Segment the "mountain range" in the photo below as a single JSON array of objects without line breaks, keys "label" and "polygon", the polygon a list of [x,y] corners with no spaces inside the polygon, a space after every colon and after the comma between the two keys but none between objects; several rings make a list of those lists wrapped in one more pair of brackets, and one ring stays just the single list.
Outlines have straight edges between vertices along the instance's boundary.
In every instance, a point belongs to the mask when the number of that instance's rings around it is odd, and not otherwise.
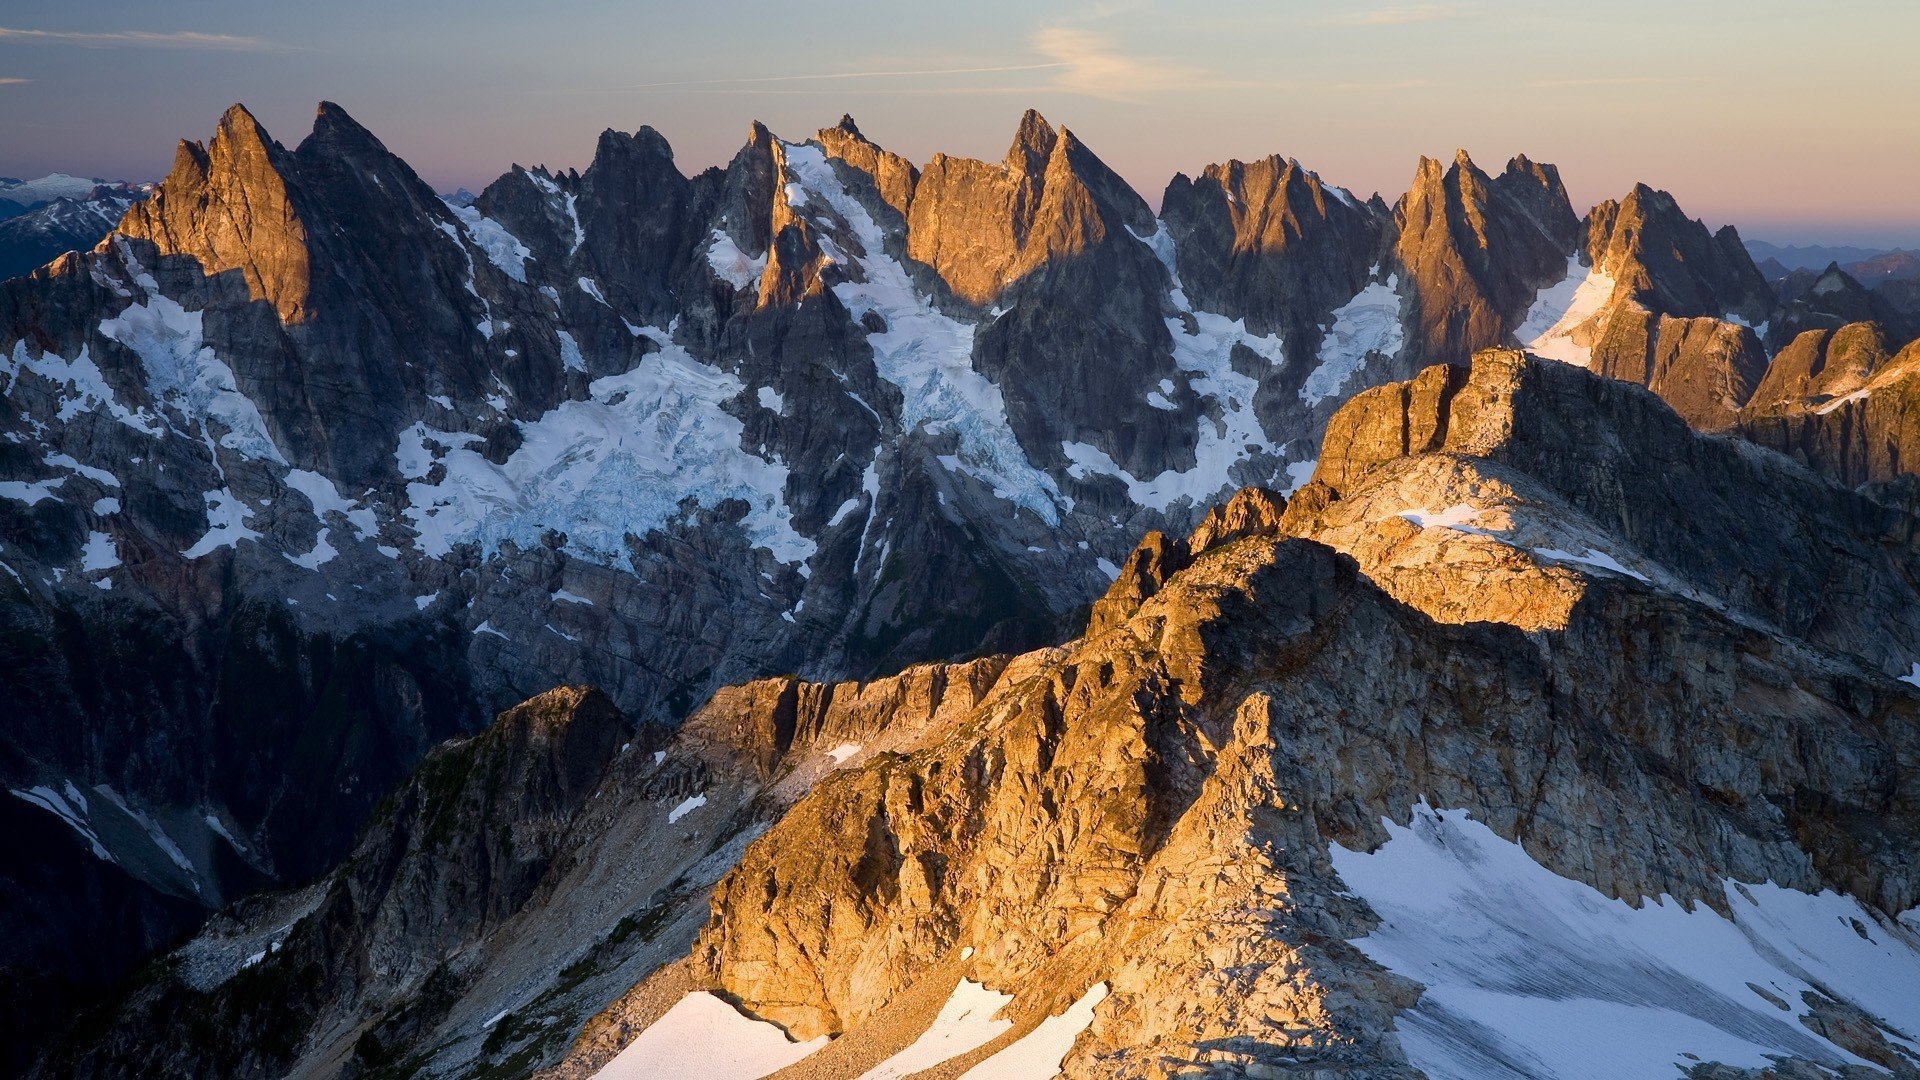
[{"label": "mountain range", "polygon": [[31,182],[0,178],[0,280],[23,275],[66,252],[89,249],[110,232],[133,202],[144,196],[146,187],[124,183],[86,180],[55,174]]},{"label": "mountain range", "polygon": [[1916,307],[1836,266],[1771,283],[1733,227],[1711,230],[1647,184],[1578,213],[1553,165],[1421,159],[1398,200],[1361,199],[1282,155],[1176,175],[1154,210],[1070,131],[1027,112],[1001,161],[891,154],[846,119],[799,142],[754,125],[728,166],[685,175],[657,131],[603,132],[584,171],[513,167],[476,196],[441,197],[344,110],[327,102],[291,148],[236,105],[95,243],[0,285],[0,778],[13,849],[0,858],[1,1061],[36,1076],[648,1076],[688,1069],[689,1046],[737,1050],[740,1075],[1006,1076],[1019,1060],[1078,1076],[1569,1076],[1598,1054],[1624,1076],[1920,1076],[1920,880],[1915,871],[1920,660]]}]

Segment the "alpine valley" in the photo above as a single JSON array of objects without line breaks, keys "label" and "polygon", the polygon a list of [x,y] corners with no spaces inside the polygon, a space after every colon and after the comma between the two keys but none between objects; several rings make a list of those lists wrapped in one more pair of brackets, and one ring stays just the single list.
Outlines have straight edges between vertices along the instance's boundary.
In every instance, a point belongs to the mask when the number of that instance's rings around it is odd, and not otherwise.
[{"label": "alpine valley", "polygon": [[342,109],[327,102],[291,148],[236,105],[149,190],[97,186],[39,212],[72,250],[0,289],[0,1073],[40,1077],[1339,1078],[1691,1077],[1695,1080],[1920,1078],[1920,291],[1827,268],[1768,278],[1731,226],[1713,232],[1649,185],[1580,213],[1552,164],[1419,160],[1403,195],[1360,197],[1281,155],[1176,176],[1152,207],[1070,131],[1027,112],[1003,161],[903,159],[846,119],[801,141],[754,126],[729,165],[686,176],[659,133],[605,131],[582,172],[513,167],[478,195],[440,196]]}]

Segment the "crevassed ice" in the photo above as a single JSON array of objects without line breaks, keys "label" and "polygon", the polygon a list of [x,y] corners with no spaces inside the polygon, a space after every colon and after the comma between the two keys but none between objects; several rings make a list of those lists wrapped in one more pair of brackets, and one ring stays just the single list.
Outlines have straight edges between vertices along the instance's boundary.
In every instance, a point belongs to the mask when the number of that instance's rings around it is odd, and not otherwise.
[{"label": "crevassed ice", "polygon": [[488,257],[489,261],[515,281],[525,283],[525,262],[531,255],[530,249],[498,222],[485,216],[474,206],[461,206],[448,202],[447,207],[458,218],[469,237]]},{"label": "crevassed ice", "polygon": [[[408,478],[406,518],[418,532],[421,552],[440,558],[456,543],[475,541],[490,553],[504,540],[531,547],[548,528],[565,532],[575,553],[609,565],[626,556],[626,535],[644,536],[679,516],[684,499],[710,509],[731,498],[749,505],[742,525],[752,542],[786,563],[805,562],[817,546],[794,530],[784,495],[789,469],[741,449],[743,424],[720,407],[744,390],[738,378],[699,362],[657,329],[649,332],[662,347],[629,372],[593,381],[587,399],[566,402],[533,421],[520,423],[523,443],[503,465],[494,465],[472,447],[478,436],[435,430],[420,422],[401,432],[395,460]],[[447,472],[437,484],[425,480],[436,459]]]},{"label": "crevassed ice", "polygon": [[133,304],[114,317],[100,322],[101,334],[131,349],[141,360],[151,398],[174,411],[199,434],[212,453],[215,441],[209,422],[214,420],[227,430],[216,443],[249,459],[286,463],[271,438],[255,403],[238,390],[232,370],[204,343],[201,312],[188,312],[177,302],[162,295],[152,277],[142,273],[136,277],[147,292],[146,302]]},{"label": "crevassed ice", "polygon": [[1334,320],[1319,348],[1317,366],[1305,379],[1299,392],[1301,399],[1311,406],[1337,394],[1373,355],[1397,356],[1404,345],[1404,331],[1400,317],[1400,296],[1397,290],[1397,276],[1390,275],[1385,282],[1373,282],[1334,313]]},{"label": "crevassed ice", "polygon": [[1211,398],[1218,416],[1202,416],[1195,450],[1196,464],[1188,470],[1167,470],[1149,479],[1136,478],[1096,446],[1075,442],[1062,443],[1062,451],[1070,461],[1069,474],[1079,479],[1097,473],[1121,479],[1134,503],[1163,511],[1183,500],[1197,504],[1238,483],[1232,474],[1234,467],[1253,454],[1278,452],[1279,447],[1267,437],[1253,406],[1259,382],[1233,369],[1231,359],[1235,345],[1244,345],[1277,367],[1284,359],[1283,341],[1276,335],[1254,336],[1241,321],[1191,307],[1177,276],[1170,234],[1162,223],[1152,236],[1136,237],[1149,246],[1165,266],[1172,282],[1170,297],[1176,309],[1191,314],[1196,330],[1188,334],[1185,319],[1171,318],[1166,321],[1173,343],[1174,365],[1189,374],[1189,386],[1203,398]]},{"label": "crevassed ice", "polygon": [[785,168],[804,191],[830,207],[846,223],[864,254],[841,256],[857,264],[864,281],[840,281],[833,290],[856,320],[871,311],[882,315],[887,330],[868,335],[878,373],[901,389],[904,428],[956,435],[959,446],[955,462],[959,470],[990,486],[998,497],[1033,512],[1050,525],[1058,525],[1060,509],[1073,506],[1048,474],[1032,466],[1011,430],[1000,388],[970,366],[975,327],[942,315],[914,290],[903,266],[885,254],[883,234],[863,205],[844,189],[823,151],[815,145],[784,145]]},{"label": "crevassed ice", "polygon": [[1426,986],[1418,1003],[1395,1022],[1410,1062],[1435,1080],[1518,1080],[1522,1077],[1591,1078],[1674,1075],[1702,1060],[1751,1069],[1769,1065],[1768,1055],[1791,1055],[1832,1067],[1863,1062],[1802,1025],[1803,993],[1817,986],[1905,1032],[1920,1031],[1920,955],[1909,938],[1890,931],[1852,899],[1828,891],[1815,896],[1767,884],[1725,885],[1731,919],[1701,904],[1691,910],[1667,896],[1634,907],[1551,872],[1462,810],[1434,811],[1422,804],[1406,827],[1385,822],[1389,841],[1371,855],[1331,845],[1331,859],[1343,883],[1381,917],[1378,928],[1353,943],[1371,959]]},{"label": "crevassed ice", "polygon": [[1590,366],[1592,357],[1592,345],[1579,345],[1572,340],[1572,333],[1605,307],[1613,296],[1615,281],[1597,267],[1589,268],[1582,264],[1580,254],[1569,256],[1567,274],[1560,282],[1540,290],[1515,336],[1525,349],[1537,355],[1582,367]]}]

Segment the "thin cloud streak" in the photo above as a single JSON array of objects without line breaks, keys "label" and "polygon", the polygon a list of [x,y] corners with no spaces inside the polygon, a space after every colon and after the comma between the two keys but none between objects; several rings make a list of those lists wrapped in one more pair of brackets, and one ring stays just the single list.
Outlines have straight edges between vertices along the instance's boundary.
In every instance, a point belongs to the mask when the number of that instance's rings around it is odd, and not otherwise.
[{"label": "thin cloud streak", "polygon": [[0,26],[0,43],[67,45],[89,48],[145,48],[232,51],[264,51],[281,48],[274,43],[257,37],[189,31],[161,32],[135,30],[103,32],[80,32],[36,30]]},{"label": "thin cloud streak", "polygon": [[17,85],[31,82],[32,80],[20,77],[0,77],[0,85]]}]

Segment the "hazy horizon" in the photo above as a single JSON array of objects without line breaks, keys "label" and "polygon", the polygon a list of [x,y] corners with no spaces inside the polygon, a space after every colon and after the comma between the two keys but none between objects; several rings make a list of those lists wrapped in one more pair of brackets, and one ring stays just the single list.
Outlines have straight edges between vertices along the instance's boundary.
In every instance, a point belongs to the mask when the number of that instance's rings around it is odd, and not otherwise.
[{"label": "hazy horizon", "polygon": [[188,0],[162,9],[110,0],[86,10],[0,16],[0,174],[34,177],[51,171],[143,181],[165,174],[178,138],[206,139],[223,108],[242,101],[288,146],[305,136],[317,100],[336,100],[440,190],[479,189],[515,163],[584,169],[599,131],[652,125],[671,141],[683,172],[726,162],[757,118],[785,138],[802,139],[849,111],[873,140],[922,164],[936,152],[999,159],[1027,106],[1072,130],[1155,205],[1170,176],[1235,157],[1293,156],[1331,182],[1392,201],[1405,189],[1420,154],[1447,160],[1461,146],[1491,172],[1517,152],[1558,165],[1579,211],[1643,182],[1672,191],[1689,214],[1772,243],[1920,247],[1920,201],[1911,197],[1920,148],[1898,103],[1920,99],[1920,75],[1901,53],[1920,36],[1920,11],[1857,1],[1810,8],[1779,2],[1666,5],[1630,0],[1604,10],[1519,3],[1211,4],[1196,15],[1170,4],[1051,5],[1040,11],[1001,0],[904,16],[888,5],[855,2],[816,12],[757,2],[717,10],[575,1],[530,14],[494,0],[388,10],[361,0],[316,10],[277,10],[219,0]]}]

